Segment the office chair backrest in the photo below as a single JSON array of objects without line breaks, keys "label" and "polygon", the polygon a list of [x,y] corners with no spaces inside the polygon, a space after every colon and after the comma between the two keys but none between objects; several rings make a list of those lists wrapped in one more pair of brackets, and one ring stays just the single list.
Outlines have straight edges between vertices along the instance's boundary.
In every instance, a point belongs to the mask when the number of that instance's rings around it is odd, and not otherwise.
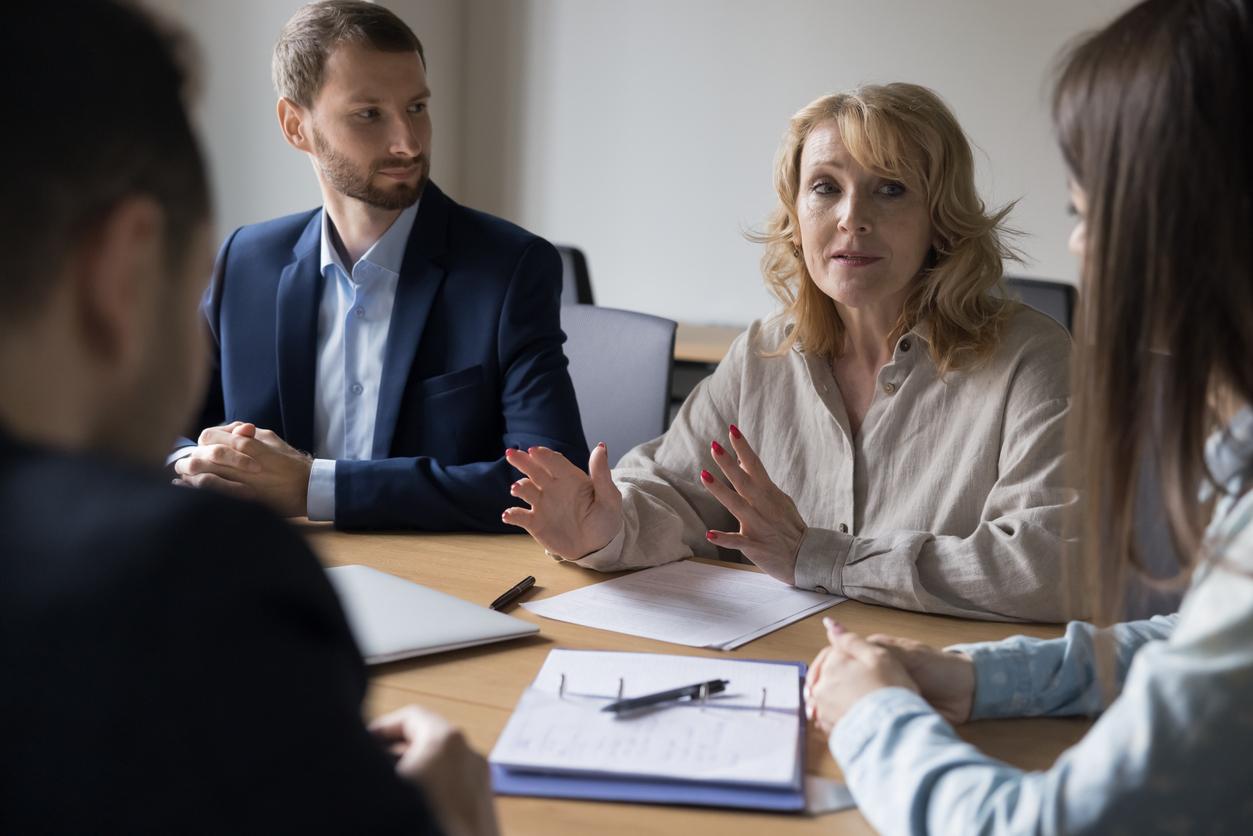
[{"label": "office chair backrest", "polygon": [[607,443],[611,467],[630,449],[663,433],[667,426],[676,323],[671,320],[636,312],[585,305],[562,306],[562,326],[567,336],[565,349],[588,444]]},{"label": "office chair backrest", "polygon": [[578,248],[566,245],[555,245],[562,259],[563,277],[561,305],[583,304],[588,305],[594,304],[587,261],[582,251]]},{"label": "office chair backrest", "polygon": [[1011,296],[1017,298],[1025,304],[1053,318],[1071,332],[1074,310],[1077,299],[1077,292],[1074,286],[1061,282],[1011,277],[1007,277],[1006,282]]}]

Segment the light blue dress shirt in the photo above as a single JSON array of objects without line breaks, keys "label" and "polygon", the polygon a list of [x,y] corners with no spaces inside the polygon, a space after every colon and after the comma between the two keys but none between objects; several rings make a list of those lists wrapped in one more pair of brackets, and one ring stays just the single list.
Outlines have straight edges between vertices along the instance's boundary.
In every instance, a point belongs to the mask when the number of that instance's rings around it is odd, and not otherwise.
[{"label": "light blue dress shirt", "polygon": [[314,459],[308,484],[307,513],[310,520],[333,520],[335,515],[335,460],[368,460],[374,457],[373,441],[383,361],[402,262],[418,207],[417,203],[403,211],[386,231],[349,270],[344,265],[334,242],[332,220],[323,209],[320,263],[324,286],[318,314],[316,378],[314,404]]},{"label": "light blue dress shirt", "polygon": [[1253,413],[1246,409],[1206,447],[1211,470],[1224,491],[1205,541],[1208,552],[1177,615],[1113,626],[1109,634],[1114,652],[1113,683],[1122,690],[1112,701],[1105,696],[1097,656],[1101,633],[1087,623],[1070,623],[1063,638],[1048,641],[1017,637],[1002,642],[956,646],[975,660],[976,684],[972,719],[1028,716],[1101,715],[1088,733],[1047,771],[1027,773],[988,757],[966,743],[920,696],[901,688],[884,688],[859,700],[833,730],[828,742],[865,817],[884,833],[978,834],[983,833],[1253,833],[1253,493],[1244,493],[1253,481]]}]

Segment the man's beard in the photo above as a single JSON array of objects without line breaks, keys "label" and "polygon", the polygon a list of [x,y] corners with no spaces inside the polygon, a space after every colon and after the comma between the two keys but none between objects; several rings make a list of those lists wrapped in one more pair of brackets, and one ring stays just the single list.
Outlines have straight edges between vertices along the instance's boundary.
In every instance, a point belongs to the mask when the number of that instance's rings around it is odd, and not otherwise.
[{"label": "man's beard", "polygon": [[[429,179],[429,161],[425,152],[410,160],[389,159],[377,162],[363,175],[346,157],[339,155],[315,128],[312,135],[320,169],[327,180],[338,192],[374,207],[387,210],[401,210],[413,205],[417,201]],[[400,169],[405,168],[418,168],[419,174],[416,184],[412,186],[398,182],[386,188],[373,185],[374,176],[380,169]]]}]

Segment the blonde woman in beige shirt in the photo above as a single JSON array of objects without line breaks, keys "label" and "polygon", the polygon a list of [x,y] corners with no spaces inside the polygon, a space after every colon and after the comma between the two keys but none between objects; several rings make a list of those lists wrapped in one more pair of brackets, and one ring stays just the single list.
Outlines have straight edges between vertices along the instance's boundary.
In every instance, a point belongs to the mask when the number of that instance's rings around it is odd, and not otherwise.
[{"label": "blonde woman in beige shirt", "polygon": [[873,603],[976,618],[1059,622],[1071,615],[1063,586],[1077,575],[1063,567],[1063,514],[1074,495],[1062,482],[1063,427],[1068,404],[1069,335],[1055,321],[997,295],[1007,250],[999,235],[1006,210],[989,214],[975,191],[971,147],[949,110],[933,92],[915,85],[893,84],[822,97],[794,115],[777,162],[775,180],[780,201],[764,232],[763,272],[785,308],[740,336],[714,374],[691,393],[666,435],[633,449],[611,473],[603,444],[592,451],[588,475],[555,452],[540,447],[506,454],[524,475],[512,492],[531,507],[508,508],[502,519],[525,529],[554,556],[603,571],[644,567],[696,556],[743,555],[779,581]]}]

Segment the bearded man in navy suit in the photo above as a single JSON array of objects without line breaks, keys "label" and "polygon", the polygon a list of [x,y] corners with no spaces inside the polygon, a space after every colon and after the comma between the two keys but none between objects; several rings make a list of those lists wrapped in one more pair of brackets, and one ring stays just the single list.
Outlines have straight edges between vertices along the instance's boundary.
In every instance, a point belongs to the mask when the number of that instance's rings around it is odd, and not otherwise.
[{"label": "bearded man in navy suit", "polygon": [[265,501],[283,514],[332,521],[342,528],[509,531],[500,513],[514,503],[509,487],[518,476],[504,458],[505,448],[550,447],[573,461],[587,461],[587,450],[565,356],[559,315],[561,270],[558,252],[545,240],[500,219],[460,206],[429,180],[432,129],[424,54],[415,33],[390,11],[372,3],[333,0],[304,7],[286,24],[275,49],[273,67],[279,125],[288,144],[310,156],[323,193],[324,207],[236,230],[221,247],[203,310],[213,337],[215,367],[195,438],[175,454],[174,469],[183,481]]}]

